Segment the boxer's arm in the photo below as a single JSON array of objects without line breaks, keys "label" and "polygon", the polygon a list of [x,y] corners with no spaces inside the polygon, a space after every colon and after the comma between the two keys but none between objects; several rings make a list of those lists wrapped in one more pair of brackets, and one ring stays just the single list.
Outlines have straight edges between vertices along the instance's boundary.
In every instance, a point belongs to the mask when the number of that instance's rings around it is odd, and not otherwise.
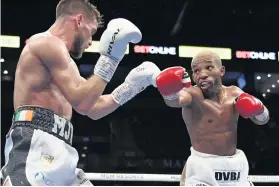
[{"label": "boxer's arm", "polygon": [[[247,94],[247,96],[245,95],[246,93],[239,88],[237,87],[235,87],[236,93],[235,91],[237,98],[236,96],[236,101],[235,103],[237,112],[242,116],[242,117],[251,119],[254,123],[258,125],[262,125],[266,124],[269,120],[270,118],[268,109],[256,98],[255,98],[252,96]],[[253,113],[261,110],[261,108],[263,108],[261,113],[257,115],[253,115]],[[247,106],[249,108],[249,113],[247,113],[248,110],[246,110]],[[257,100],[259,101],[254,101]],[[259,104],[254,104],[257,103]]]},{"label": "boxer's arm", "polygon": [[121,105],[115,102],[111,94],[106,94],[108,95],[102,95],[98,100],[95,105],[91,107],[89,111],[88,111],[86,115],[90,118],[94,120],[97,120],[106,116],[114,111],[119,107],[121,106]]},{"label": "boxer's arm", "polygon": [[151,77],[155,76],[156,74],[160,72],[160,70],[154,63],[146,61],[141,64],[130,71],[128,75],[126,77],[124,82],[114,89],[114,91],[110,94],[106,95],[102,95],[98,100],[96,104],[90,108],[90,110],[85,114],[89,117],[95,120],[99,119],[111,113],[124,104],[133,98],[138,94],[144,90],[150,85],[152,84],[152,81],[150,81]]},{"label": "boxer's arm", "polygon": [[[112,96],[112,94],[108,94],[104,95],[101,95],[100,97],[95,104],[96,105],[92,105],[88,111],[87,109],[86,113],[83,113],[83,115],[85,115],[94,120],[97,120],[102,118],[113,112],[119,107],[121,106],[121,105],[115,102]],[[87,81],[85,78],[81,77],[81,82],[85,83]]]},{"label": "boxer's arm", "polygon": [[178,97],[177,98],[172,100],[164,99],[165,102],[167,106],[175,108],[179,108],[184,107],[191,105],[192,101],[192,96],[187,92],[187,88],[185,88],[178,93]]},{"label": "boxer's arm", "polygon": [[178,108],[182,107],[191,103],[192,99],[191,95],[184,89],[187,88],[191,86],[191,80],[188,73],[186,72],[185,68],[178,66],[174,66],[176,67],[171,67],[164,70],[156,77],[156,85],[159,91],[163,97],[165,102],[167,106],[172,107]]},{"label": "boxer's arm", "polygon": [[58,86],[61,91],[65,97],[71,104],[74,109],[78,112],[82,114],[87,112],[90,107],[94,105],[102,94],[107,84],[104,80],[99,77],[94,75],[85,81],[81,81],[81,77],[77,68],[76,68],[70,63],[73,63],[71,59],[67,49],[64,43],[59,39],[53,36],[44,37],[38,39],[33,42],[29,42],[30,48],[33,54],[38,57],[41,62],[47,67],[50,73],[53,80]]}]

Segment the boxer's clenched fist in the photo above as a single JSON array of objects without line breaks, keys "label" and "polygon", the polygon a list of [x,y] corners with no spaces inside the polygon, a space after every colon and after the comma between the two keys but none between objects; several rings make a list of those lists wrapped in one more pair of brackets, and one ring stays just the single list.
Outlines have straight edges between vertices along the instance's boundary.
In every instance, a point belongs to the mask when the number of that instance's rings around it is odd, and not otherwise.
[{"label": "boxer's clenched fist", "polygon": [[124,57],[127,46],[130,42],[133,43],[137,43],[141,41],[142,35],[139,29],[131,22],[127,20],[122,18],[117,18],[119,19],[114,19],[109,22],[107,28],[102,35],[100,40],[99,51],[101,55],[94,69],[94,73],[103,79],[108,82],[110,81],[119,63],[122,59]]},{"label": "boxer's clenched fist", "polygon": [[152,80],[160,73],[160,70],[154,63],[150,62],[143,62],[143,63],[130,71],[130,72],[125,79],[125,82],[115,89],[112,93],[113,98],[118,104],[122,105],[131,99],[136,95],[145,89],[152,84]]},{"label": "boxer's clenched fist", "polygon": [[267,109],[264,106],[260,100],[246,93],[242,93],[236,100],[235,102],[235,106],[236,110],[239,114],[241,116],[244,118],[248,118],[255,117],[257,120],[262,121],[266,120],[267,119],[269,114],[268,113]]},{"label": "boxer's clenched fist", "polygon": [[162,71],[156,78],[156,85],[158,89],[161,94],[165,99],[172,100],[178,97],[178,95],[177,93],[185,87],[187,87],[191,86],[191,80],[188,74],[184,68],[182,67],[171,67]]},{"label": "boxer's clenched fist", "polygon": [[152,78],[156,77],[160,72],[160,70],[154,63],[147,61],[145,62],[143,62],[143,63],[132,70],[130,72],[126,78],[125,81],[126,82],[133,86],[138,88],[139,90],[137,91],[138,93],[143,90],[148,86],[152,84]]},{"label": "boxer's clenched fist", "polygon": [[99,50],[100,54],[108,57],[118,62],[121,61],[125,53],[128,43],[137,43],[141,41],[142,37],[142,35],[140,31],[133,23],[128,20],[121,18],[117,18],[119,19],[114,19],[109,22],[107,28],[102,35],[100,41]]}]

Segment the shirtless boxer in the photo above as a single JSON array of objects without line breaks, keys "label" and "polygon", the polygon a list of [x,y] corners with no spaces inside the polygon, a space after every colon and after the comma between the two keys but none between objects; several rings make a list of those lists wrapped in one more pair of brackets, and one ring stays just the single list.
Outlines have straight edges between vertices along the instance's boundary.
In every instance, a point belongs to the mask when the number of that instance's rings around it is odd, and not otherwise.
[{"label": "shirtless boxer", "polygon": [[125,19],[115,19],[110,21],[100,40],[100,57],[94,68],[94,75],[87,80],[81,77],[77,66],[69,55],[77,59],[81,57],[85,49],[91,45],[92,37],[102,21],[100,14],[96,8],[86,0],[61,0],[57,6],[55,23],[51,26],[47,32],[34,35],[28,41],[21,54],[16,71],[14,93],[14,105],[15,111],[12,121],[12,126],[7,136],[5,148],[5,165],[1,171],[5,185],[46,185],[65,186],[74,185],[92,185],[82,170],[76,168],[78,161],[78,152],[72,147],[73,127],[70,121],[72,114],[72,108],[82,115],[86,115],[93,119],[98,119],[112,112],[149,86],[154,72],[160,72],[157,66],[150,62],[145,62],[130,72],[126,78],[124,83],[119,86],[110,94],[102,95],[107,84],[111,79],[119,63],[124,56],[128,42],[138,43],[142,37],[140,30],[132,23]]},{"label": "shirtless boxer", "polygon": [[225,69],[220,58],[216,53],[209,51],[200,51],[192,60],[191,64],[193,75],[193,79],[197,86],[190,86],[192,81],[183,67],[172,67],[165,70],[157,77],[155,85],[164,98],[166,104],[171,107],[177,107],[182,108],[182,116],[186,125],[190,138],[192,144],[190,157],[187,160],[185,167],[186,177],[185,185],[193,185],[197,186],[204,185],[211,185],[215,186],[220,185],[249,185],[248,176],[249,167],[247,159],[243,151],[237,149],[237,123],[239,115],[245,118],[250,118],[255,124],[262,125],[266,124],[269,119],[269,113],[266,107],[256,98],[244,92],[239,88],[235,86],[231,86],[227,87],[222,85],[222,78],[225,73]]}]

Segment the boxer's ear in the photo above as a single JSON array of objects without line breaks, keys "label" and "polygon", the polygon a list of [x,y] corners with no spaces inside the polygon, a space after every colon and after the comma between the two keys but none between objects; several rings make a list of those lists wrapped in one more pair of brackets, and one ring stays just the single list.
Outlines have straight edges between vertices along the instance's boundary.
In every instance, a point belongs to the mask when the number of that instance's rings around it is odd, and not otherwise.
[{"label": "boxer's ear", "polygon": [[221,66],[220,69],[221,76],[224,76],[225,74],[225,67],[223,66]]},{"label": "boxer's ear", "polygon": [[76,19],[75,19],[77,27],[81,27],[81,25],[83,21],[83,19],[84,19],[82,14],[78,14],[77,16],[76,14]]}]

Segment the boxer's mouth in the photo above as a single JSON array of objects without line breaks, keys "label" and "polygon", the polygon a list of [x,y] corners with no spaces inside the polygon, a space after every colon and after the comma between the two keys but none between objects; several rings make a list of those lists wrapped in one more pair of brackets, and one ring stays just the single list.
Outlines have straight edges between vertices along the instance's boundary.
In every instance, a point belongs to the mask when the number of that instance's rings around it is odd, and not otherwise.
[{"label": "boxer's mouth", "polygon": [[206,89],[210,87],[212,84],[210,81],[201,81],[200,86],[202,89]]}]

